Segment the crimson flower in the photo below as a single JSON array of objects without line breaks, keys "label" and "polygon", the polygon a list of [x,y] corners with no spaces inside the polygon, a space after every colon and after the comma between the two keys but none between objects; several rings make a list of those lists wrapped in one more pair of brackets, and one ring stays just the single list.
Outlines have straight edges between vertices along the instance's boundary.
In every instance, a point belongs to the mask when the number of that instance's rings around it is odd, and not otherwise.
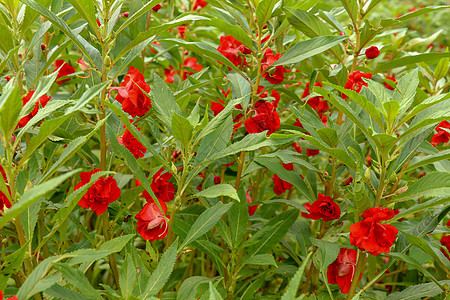
[{"label": "crimson flower", "polygon": [[187,26],[179,26],[178,28],[177,26],[178,33],[183,40],[185,37],[185,35],[187,31]]},{"label": "crimson flower", "polygon": [[133,117],[137,116],[141,116],[148,112],[151,107],[151,99],[145,95],[142,91],[143,90],[147,93],[149,93],[151,89],[149,85],[145,81],[144,76],[140,73],[139,69],[136,69],[132,66],[130,66],[129,70],[125,76],[124,80],[117,89],[118,93],[115,99],[122,104],[122,109]]},{"label": "crimson flower", "polygon": [[[4,207],[9,208],[11,207],[11,204],[8,198],[4,193],[0,191],[0,211],[4,211]],[[6,174],[2,166],[0,164],[0,170],[1,176],[2,176],[5,183],[7,183],[7,179]],[[7,186],[9,193],[11,193],[10,188],[11,187]]]},{"label": "crimson flower", "polygon": [[320,151],[319,149],[307,149],[306,152],[307,156],[310,157],[318,155]]},{"label": "crimson flower", "polygon": [[[316,97],[310,98],[307,102],[318,114],[320,118],[322,118],[324,114],[329,108],[328,104],[326,100],[322,100],[325,98],[322,96],[318,96]],[[310,83],[308,82],[303,93],[302,98],[304,98],[310,95],[309,89],[310,85]],[[315,82],[314,86],[322,87],[322,86],[319,82]]]},{"label": "crimson flower", "polygon": [[[146,150],[145,146],[142,145],[132,134],[129,130],[126,130],[122,136],[118,138],[119,143],[125,146],[133,155],[136,159],[141,158],[139,157],[144,157]],[[140,132],[140,128],[136,126],[136,127]],[[125,130],[126,126],[124,126]]]},{"label": "crimson flower", "polygon": [[223,55],[229,60],[236,66],[245,66],[247,63],[245,57],[243,59],[243,54],[249,54],[252,52],[240,42],[230,35],[220,36],[220,44],[216,50]]},{"label": "crimson flower", "polygon": [[291,71],[286,69],[282,66],[281,65],[277,66],[269,72],[266,71],[269,67],[279,59],[279,58],[283,56],[279,53],[274,54],[272,50],[273,49],[268,48],[265,52],[264,56],[261,62],[261,69],[263,73],[262,76],[263,77],[268,81],[273,84],[278,84],[283,82],[284,78],[284,73],[288,73]]},{"label": "crimson flower", "polygon": [[[71,66],[63,60],[56,60],[55,63],[56,69],[59,69],[57,76],[57,79],[61,77],[64,77],[69,75],[73,73],[75,73],[75,68],[72,66]],[[56,82],[58,85],[62,85],[61,84],[70,80],[70,78],[67,78]],[[62,66],[62,67],[60,70],[59,68]]]},{"label": "crimson flower", "polygon": [[[160,202],[169,202],[173,200],[175,195],[175,188],[173,183],[168,181],[172,178],[172,174],[167,172],[163,174],[161,173],[165,170],[162,167],[154,176],[151,184],[151,188],[153,192],[159,201]],[[154,200],[147,191],[143,191],[143,196],[147,201],[149,203],[155,202]],[[137,182],[139,186],[141,182]]]},{"label": "crimson flower", "polygon": [[308,203],[304,203],[304,207],[309,213],[309,214],[301,212],[303,217],[315,220],[322,219],[326,222],[340,218],[341,212],[339,206],[335,203],[331,197],[324,196],[323,194],[319,193],[318,200],[314,201],[312,204]]},{"label": "crimson flower", "polygon": [[368,59],[372,59],[378,57],[379,53],[380,53],[379,49],[375,46],[373,46],[366,49],[365,54]]},{"label": "crimson flower", "polygon": [[[121,192],[117,185],[116,180],[111,176],[105,178],[101,177],[95,181],[95,182],[88,190],[78,203],[80,206],[87,209],[90,208],[98,215],[102,214],[107,210],[108,204],[113,202],[117,200],[120,196]],[[95,170],[80,173],[81,182],[75,186],[75,190],[90,182],[92,175],[100,171],[100,169],[95,169]]]},{"label": "crimson flower", "polygon": [[157,204],[158,203],[146,203],[142,209],[135,217],[137,220],[137,232],[141,235],[143,239],[148,240],[152,242],[158,239],[163,239],[167,236],[168,226],[167,221],[170,217],[166,215],[167,211],[167,207],[164,202],[160,202],[163,210],[162,213]]},{"label": "crimson flower", "polygon": [[207,5],[207,1],[201,0],[196,0],[193,6],[193,9],[194,11],[201,8],[205,7]]},{"label": "crimson flower", "polygon": [[[281,98],[280,95],[276,90],[272,90],[270,96],[275,99],[272,102],[273,105],[276,109]],[[257,92],[260,98],[267,98],[269,94],[269,91],[267,90],[266,89],[263,93],[264,87],[260,86],[259,85]]]},{"label": "crimson flower", "polygon": [[[211,101],[211,111],[213,112],[214,116],[216,116],[224,109],[225,105],[225,101],[221,99],[217,99],[217,103],[216,101]],[[227,91],[221,90],[222,93],[226,99],[232,89],[228,89]]]},{"label": "crimson flower", "polygon": [[253,186],[249,188],[246,193],[246,198],[248,206],[247,208],[248,210],[249,216],[253,216],[258,207],[258,205],[250,205],[253,201],[251,197],[250,192],[253,188]]},{"label": "crimson flower", "polygon": [[[34,109],[26,116],[20,119],[19,123],[18,124],[18,128],[23,127],[36,115],[38,111],[40,106],[45,107],[50,99],[51,99],[51,95],[50,97],[45,95],[42,95],[35,103]],[[22,98],[23,106],[25,106],[30,100],[35,92],[36,91],[29,91],[27,95]]]},{"label": "crimson flower", "polygon": [[280,120],[279,116],[274,107],[270,102],[266,102],[261,104],[256,108],[254,116],[245,120],[245,127],[248,133],[258,133],[267,130],[269,135],[276,131],[280,126]]},{"label": "crimson flower", "polygon": [[[349,76],[345,85],[345,89],[350,89],[355,91],[359,93],[361,90],[363,86],[369,85],[365,82],[364,82],[363,78],[371,79],[372,78],[372,74],[368,73],[363,73],[358,70],[357,70],[352,73]],[[346,99],[347,97],[344,93],[341,98]]]},{"label": "crimson flower", "polygon": [[215,176],[214,179],[214,183],[216,184],[220,184],[221,182],[221,177],[219,176]]},{"label": "crimson flower", "polygon": [[353,277],[355,272],[357,255],[357,251],[353,249],[341,248],[337,258],[333,263],[328,266],[327,276],[329,284],[338,284],[339,288],[340,288],[342,293],[345,294],[349,292],[352,282]]},{"label": "crimson flower", "polygon": [[363,220],[350,226],[350,243],[362,250],[368,251],[371,255],[378,255],[381,253],[389,253],[391,247],[395,241],[398,230],[396,227],[388,224],[385,225],[380,223],[380,221],[391,219],[396,213],[387,208],[383,209],[380,207],[374,207],[365,211],[362,215]]},{"label": "crimson flower", "polygon": [[155,5],[157,6],[152,7],[152,9],[154,12],[158,12],[162,7],[162,5],[160,4]]},{"label": "crimson flower", "polygon": [[[450,235],[446,235],[448,236],[443,236],[440,241],[442,246],[446,247],[448,252],[450,252]],[[450,257],[448,253],[442,248],[441,247],[441,251],[450,261]]]},{"label": "crimson flower", "polygon": [[[387,89],[394,90],[395,88],[390,85],[387,81],[386,82],[385,80],[384,85]],[[389,80],[393,82],[395,84],[397,84],[396,78],[394,77],[386,77],[386,80]]]},{"label": "crimson flower", "polygon": [[[190,68],[197,72],[202,70],[203,68],[203,66],[202,65],[197,63],[197,58],[189,57],[184,60],[184,67],[186,68]],[[195,73],[193,72],[184,70],[183,73],[183,81],[187,79],[187,75],[191,75]]]},{"label": "crimson flower", "polygon": [[[279,178],[280,177],[276,174],[275,174],[272,176],[271,177],[274,182],[274,186],[273,190],[275,194],[280,195],[291,188],[293,186],[290,183]],[[292,171],[294,167],[292,163],[285,164],[283,162],[282,164],[285,170]]]},{"label": "crimson flower", "polygon": [[432,138],[432,144],[435,145],[441,143],[445,143],[449,142],[450,138],[450,133],[444,130],[444,128],[446,129],[450,129],[450,123],[447,121],[442,121],[436,126],[436,130],[437,132]]}]

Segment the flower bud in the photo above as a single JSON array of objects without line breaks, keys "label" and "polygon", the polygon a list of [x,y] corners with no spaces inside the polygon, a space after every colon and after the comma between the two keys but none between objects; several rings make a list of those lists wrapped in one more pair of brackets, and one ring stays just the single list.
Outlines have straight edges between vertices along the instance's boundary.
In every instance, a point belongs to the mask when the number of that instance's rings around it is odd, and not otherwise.
[{"label": "flower bud", "polygon": [[397,190],[396,189],[395,195],[397,196],[405,192],[408,188],[408,186],[405,186],[401,188]]},{"label": "flower bud", "polygon": [[367,168],[364,174],[364,178],[369,181],[371,181],[371,169],[369,168]]},{"label": "flower bud", "polygon": [[82,71],[87,72],[90,68],[87,64],[83,59],[84,58],[79,58],[77,62],[81,70],[84,70]]}]

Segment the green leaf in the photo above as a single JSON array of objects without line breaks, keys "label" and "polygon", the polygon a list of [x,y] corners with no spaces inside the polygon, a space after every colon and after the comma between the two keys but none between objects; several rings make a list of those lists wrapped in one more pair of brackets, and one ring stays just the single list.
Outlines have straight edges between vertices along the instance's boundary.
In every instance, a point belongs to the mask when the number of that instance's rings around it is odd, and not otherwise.
[{"label": "green leaf", "polygon": [[222,19],[216,18],[211,18],[211,20],[204,23],[217,28],[224,32],[225,34],[230,35],[250,49],[254,48],[253,47],[252,40],[245,30],[241,27],[237,25],[233,25],[229,23]]},{"label": "green leaf", "polygon": [[415,170],[421,167],[438,161],[445,160],[450,160],[450,149],[448,149],[440,152],[436,154],[420,158],[422,159],[416,163],[409,165],[402,171],[405,173]]},{"label": "green leaf", "polygon": [[262,29],[264,25],[266,25],[267,21],[271,18],[273,10],[275,5],[279,0],[264,0],[260,1],[256,9],[256,15],[257,23],[260,29]]},{"label": "green leaf", "polygon": [[[412,300],[428,298],[436,296],[443,293],[442,289],[433,282],[428,283],[420,284],[417,285],[410,286],[403,290],[402,291],[389,294],[384,300]],[[441,286],[450,285],[450,280],[443,280],[438,282]]]},{"label": "green leaf", "polygon": [[44,182],[57,170],[68,160],[76,153],[81,149],[81,148],[94,134],[106,121],[107,117],[100,121],[99,121],[89,134],[77,138],[70,142],[64,150],[57,162],[53,164],[51,168],[47,172],[41,179],[39,182]]},{"label": "green leaf", "polygon": [[223,300],[222,296],[220,294],[210,280],[209,285],[209,300]]},{"label": "green leaf", "polygon": [[354,24],[356,24],[357,16],[359,7],[358,5],[358,1],[356,0],[341,0],[341,2],[343,6],[344,7],[353,23]]},{"label": "green leaf", "polygon": [[74,33],[72,29],[66,24],[66,22],[51,11],[37,2],[33,0],[19,0],[22,2],[39,13],[39,14],[43,16],[58,28],[68,37],[72,40],[83,53],[87,58],[92,65],[97,67],[102,72],[102,66],[101,55],[99,51],[91,45],[79,35]]},{"label": "green leaf", "polygon": [[22,100],[21,100],[18,87],[10,87],[2,92],[2,94],[0,97],[0,128],[4,136],[9,137],[15,128],[19,121],[18,117],[22,108]]},{"label": "green leaf", "polygon": [[228,214],[228,218],[230,226],[232,244],[235,249],[241,244],[243,238],[247,228],[248,224],[249,217],[248,208],[245,191],[243,187],[239,191],[240,201],[233,201],[233,204],[230,209]]},{"label": "green leaf", "polygon": [[125,246],[135,235],[136,234],[129,234],[127,235],[121,236],[108,241],[102,244],[99,248],[99,250],[105,250],[109,251],[118,252],[122,250]]},{"label": "green leaf", "polygon": [[298,29],[302,32],[307,36],[311,38],[321,36],[330,36],[331,32],[327,25],[324,23],[317,17],[313,14],[309,12],[296,9],[289,8],[285,8],[286,12],[287,12],[288,20],[294,28]]},{"label": "green leaf", "polygon": [[168,29],[189,23],[193,21],[202,20],[210,20],[207,18],[199,15],[191,14],[185,14],[171,21],[165,23],[159,26],[151,27],[147,30],[139,33],[136,38],[135,38],[125,47],[124,47],[116,57],[115,62],[120,58],[131,50],[136,46],[141,43],[148,40],[154,36],[156,36],[163,32],[167,31]]},{"label": "green leaf", "polygon": [[120,289],[122,293],[122,297],[126,300],[127,299],[132,295],[133,295],[133,289],[136,284],[137,273],[134,265],[133,260],[130,256],[126,256],[123,263],[121,269],[120,267],[119,277]]},{"label": "green leaf", "polygon": [[197,299],[196,296],[198,286],[201,284],[210,282],[214,280],[214,278],[210,278],[201,276],[194,276],[188,278],[184,280],[179,289],[177,293],[176,298],[178,300]]},{"label": "green leaf", "polygon": [[29,246],[30,240],[28,240],[24,245],[4,258],[1,266],[0,264],[0,290],[5,290],[7,286],[8,278],[13,274],[17,272],[22,265],[25,257],[26,252]]},{"label": "green leaf", "polygon": [[200,237],[207,232],[217,223],[224,213],[226,213],[230,207],[231,207],[232,203],[227,203],[229,204],[224,205],[219,201],[217,204],[203,212],[197,219],[191,227],[179,249],[183,249],[186,246]]},{"label": "green leaf", "polygon": [[409,200],[413,199],[417,199],[423,197],[447,197],[450,193],[450,172],[433,172],[428,174],[421,178],[416,182],[409,187],[408,190],[393,199],[392,201],[396,202]]},{"label": "green leaf", "polygon": [[214,185],[191,196],[193,198],[203,197],[208,198],[213,198],[221,196],[225,196],[235,200],[240,201],[240,200],[235,189],[235,188],[228,184],[216,184],[218,185]]},{"label": "green leaf", "polygon": [[58,284],[54,284],[54,285],[50,287],[51,288],[45,290],[45,293],[57,299],[66,300],[71,300],[75,299],[84,300],[88,300],[88,298],[77,292],[61,286]]},{"label": "green leaf", "polygon": [[321,139],[323,141],[328,144],[328,146],[332,147],[336,147],[339,142],[339,138],[338,138],[336,130],[332,128],[326,127],[322,128],[321,128],[316,131],[319,136]]},{"label": "green leaf", "polygon": [[347,39],[349,37],[341,36],[320,36],[304,41],[302,41],[289,48],[284,55],[277,60],[273,65],[274,66],[290,64],[294,64],[304,60],[308,58],[321,53],[329,49]]},{"label": "green leaf", "polygon": [[439,263],[444,267],[442,268],[450,269],[450,262],[444,255],[440,250],[432,246],[431,242],[428,237],[429,236],[425,236],[420,238],[410,234],[406,232],[403,232],[407,239],[411,244],[416,246],[423,250],[424,251],[432,257],[433,257],[434,261]]},{"label": "green leaf", "polygon": [[446,9],[450,8],[450,6],[448,5],[443,5],[441,6],[430,6],[418,9],[412,12],[410,12],[406,14],[395,19],[396,20],[400,21],[404,21],[421,15],[435,11],[439,10]]},{"label": "green leaf", "polygon": [[14,48],[14,46],[13,37],[11,31],[10,32],[9,27],[6,26],[0,22],[0,48],[4,53],[8,53],[10,50]]},{"label": "green leaf", "polygon": [[220,126],[215,130],[211,132],[202,139],[196,155],[195,161],[194,165],[198,165],[203,162],[209,160],[210,157],[221,150],[226,148],[227,145],[231,138],[233,131],[233,124],[232,117],[228,115],[224,120]]},{"label": "green leaf", "polygon": [[322,240],[311,238],[312,244],[318,247],[320,251],[316,251],[315,257],[321,257],[318,259],[313,259],[316,266],[321,272],[325,272],[330,264],[335,261],[340,251],[340,247],[339,243],[334,243]]},{"label": "green leaf", "polygon": [[166,251],[162,256],[160,260],[156,269],[151,276],[143,294],[138,298],[143,299],[147,299],[147,297],[152,296],[158,293],[162,289],[169,278],[171,274],[175,264],[177,256],[178,238],[172,244]]},{"label": "green leaf", "polygon": [[372,72],[378,73],[396,68],[418,63],[421,62],[426,62],[440,59],[450,57],[450,53],[448,52],[446,53],[427,53],[423,54],[413,55],[406,56],[386,62],[378,64],[376,69]]},{"label": "green leaf", "polygon": [[437,81],[444,77],[449,71],[450,58],[448,57],[446,58],[442,58],[437,65],[433,73],[434,77],[436,80]]},{"label": "green leaf", "polygon": [[244,110],[246,110],[250,101],[251,87],[250,83],[244,78],[237,73],[233,72],[232,72],[227,75],[227,77],[230,82],[232,86],[232,92],[233,98],[243,98],[243,106]]},{"label": "green leaf", "polygon": [[244,258],[244,264],[261,265],[271,265],[275,267],[278,267],[272,254],[259,254],[248,258],[249,259]]},{"label": "green leaf", "polygon": [[189,147],[193,134],[194,127],[193,126],[187,119],[175,113],[173,113],[172,117],[171,126],[172,132],[174,137],[180,142],[183,147],[183,148],[187,149]]},{"label": "green leaf", "polygon": [[75,104],[66,111],[66,114],[70,114],[77,111],[82,110],[85,106],[87,104],[103,90],[109,83],[110,82],[104,82],[96,85],[90,88],[84,92],[80,99],[78,99],[74,100]]},{"label": "green leaf", "polygon": [[18,202],[13,204],[11,208],[4,214],[0,220],[0,229],[4,227],[8,222],[17,216],[21,213],[31,205],[42,197],[46,194],[51,191],[57,187],[63,182],[80,171],[78,169],[66,173],[55,178],[53,178],[45,182],[33,187],[25,192]]},{"label": "green leaf", "polygon": [[152,106],[155,110],[157,115],[162,122],[169,128],[171,127],[172,114],[176,114],[180,115],[181,111],[172,93],[167,85],[159,76],[155,74],[154,81],[150,94],[152,99]]},{"label": "green leaf", "polygon": [[48,137],[51,134],[58,128],[68,119],[69,115],[65,115],[54,119],[47,120],[40,126],[38,135],[34,136],[31,140],[20,162],[19,163],[19,167],[29,162],[27,161],[31,156],[38,148]]},{"label": "green leaf", "polygon": [[296,299],[296,295],[298,291],[301,280],[305,269],[308,263],[308,262],[312,255],[312,252],[310,252],[303,261],[302,264],[297,271],[290,281],[286,290],[286,291],[281,298],[281,300],[287,300]]},{"label": "green leaf", "polygon": [[[266,224],[265,224],[261,230],[262,231],[267,227],[271,227],[276,224],[275,228],[268,233],[263,236],[259,241],[249,248],[248,252],[250,257],[252,257],[269,251],[284,238],[284,237],[297,218],[300,210],[294,209],[290,209],[280,214],[273,218]],[[253,237],[248,240],[249,242]]]},{"label": "green leaf", "polygon": [[116,31],[115,29],[115,34],[116,36],[124,29],[129,27],[129,25],[139,18],[139,17],[143,15],[148,11],[159,3],[160,3],[160,0],[153,0],[148,2],[144,5],[138,10],[130,16],[129,16],[125,22],[124,21]]},{"label": "green leaf", "polygon": [[243,139],[218,152],[210,157],[210,160],[214,160],[230,155],[243,151],[252,151],[260,148],[264,146],[264,142],[267,140],[266,136],[266,132],[262,132],[260,133],[250,134],[246,135]]},{"label": "green leaf", "polygon": [[81,293],[90,299],[103,299],[98,291],[91,285],[83,272],[77,269],[73,269],[68,265],[64,263],[53,263],[54,267],[62,273],[65,279],[75,287],[80,290]]},{"label": "green leaf", "polygon": [[38,214],[40,209],[41,201],[36,201],[26,208],[21,214],[21,219],[27,240],[32,240],[35,228],[37,221]]},{"label": "green leaf", "polygon": [[93,30],[95,32],[97,32],[98,24],[97,26],[96,18],[95,13],[96,15],[96,9],[93,1],[89,0],[68,0],[79,14],[86,20]]}]

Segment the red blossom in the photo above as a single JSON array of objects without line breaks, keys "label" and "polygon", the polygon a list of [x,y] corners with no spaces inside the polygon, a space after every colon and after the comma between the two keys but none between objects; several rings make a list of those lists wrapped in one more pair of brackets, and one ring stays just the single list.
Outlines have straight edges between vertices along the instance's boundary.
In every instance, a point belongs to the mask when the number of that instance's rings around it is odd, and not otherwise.
[{"label": "red blossom", "polygon": [[[202,70],[203,68],[203,66],[202,65],[197,63],[197,58],[189,57],[184,60],[184,67],[186,68],[190,68],[197,72]],[[183,81],[187,79],[187,75],[191,75],[195,73],[193,72],[184,70],[183,73]]]},{"label": "red blossom", "polygon": [[[169,181],[173,175],[167,172],[163,174],[161,173],[165,170],[162,167],[153,177],[151,185],[151,189],[159,201],[160,202],[169,202],[173,200],[175,195],[175,188],[173,183]],[[155,202],[154,200],[146,190],[144,190],[142,195],[146,200],[149,204]],[[137,185],[140,185],[140,182],[138,180]]]},{"label": "red blossom", "polygon": [[207,1],[201,0],[196,0],[193,6],[193,10],[195,11],[206,6],[207,5]]},{"label": "red blossom", "polygon": [[118,90],[118,93],[115,99],[121,103],[123,111],[127,112],[133,117],[137,116],[141,116],[148,112],[152,106],[151,103],[151,99],[142,92],[141,88],[147,93],[149,93],[151,89],[149,85],[145,81],[144,76],[140,73],[139,69],[135,69],[132,65],[129,69],[124,79],[118,88],[113,88]]},{"label": "red blossom", "polygon": [[[277,107],[279,102],[281,97],[280,98],[280,94],[275,90],[272,90],[270,96],[275,99],[272,102],[273,105],[276,109]],[[257,92],[258,93],[260,98],[267,98],[269,94],[269,91],[267,90],[266,89],[263,93],[264,87],[260,86],[259,85]]]},{"label": "red blossom", "polygon": [[221,177],[219,176],[215,176],[214,179],[214,183],[216,184],[220,184],[221,182]]},{"label": "red blossom", "polygon": [[379,49],[375,46],[373,46],[366,49],[365,54],[368,59],[372,59],[378,57],[380,53]]},{"label": "red blossom", "polygon": [[[71,66],[63,60],[56,60],[55,62],[56,70],[59,69],[56,79],[67,76],[73,73],[75,73],[75,68]],[[72,79],[68,78],[67,78],[62,80],[55,82],[59,85]],[[62,67],[61,68],[61,69],[58,68]]]},{"label": "red blossom", "polygon": [[392,86],[391,87],[392,81],[395,86],[397,83],[397,82],[395,77],[386,77],[386,81],[384,81],[384,86],[388,89],[392,90],[396,89]]},{"label": "red blossom", "polygon": [[357,251],[353,249],[341,248],[337,258],[333,263],[328,266],[327,276],[329,284],[338,284],[339,288],[340,288],[342,293],[345,294],[349,292],[352,282],[356,267]]},{"label": "red blossom", "polygon": [[252,52],[240,42],[230,35],[220,36],[220,44],[216,50],[223,55],[229,60],[236,66],[245,66],[247,63],[245,57],[243,57],[243,54],[249,54]]},{"label": "red blossom", "polygon": [[276,131],[280,126],[280,119],[278,114],[273,106],[270,102],[265,102],[257,107],[255,111],[255,115],[252,117],[245,120],[245,127],[248,133],[258,133],[263,131],[268,130],[268,135],[269,135]]},{"label": "red blossom", "polygon": [[350,226],[350,243],[355,246],[357,246],[360,250],[367,251],[373,255],[378,255],[381,253],[389,253],[391,247],[394,243],[398,230],[396,227],[388,224],[381,224],[380,221],[388,220],[395,216],[395,211],[391,211],[387,208],[383,209],[379,207],[374,207],[365,211],[362,215],[363,220]]},{"label": "red blossom", "polygon": [[307,156],[310,157],[318,155],[320,151],[319,149],[307,149],[306,152]]},{"label": "red blossom", "polygon": [[246,198],[248,206],[248,210],[249,216],[253,216],[258,207],[258,205],[250,205],[253,201],[251,197],[250,192],[253,188],[253,186],[249,188],[246,193]]},{"label": "red blossom", "polygon": [[[36,100],[34,108],[29,114],[22,118],[20,120],[18,124],[17,128],[23,127],[36,115],[40,107],[45,107],[50,99],[52,98],[51,97],[44,95],[37,100]],[[23,106],[25,106],[31,99],[35,92],[36,91],[29,91],[27,95],[22,98]]]},{"label": "red blossom", "polygon": [[[95,182],[88,190],[78,203],[82,207],[87,209],[90,208],[98,215],[102,214],[107,210],[108,204],[113,202],[117,200],[120,196],[121,192],[117,185],[116,180],[111,176],[105,178],[101,177],[95,181]],[[95,169],[95,170],[80,173],[81,182],[75,186],[75,190],[79,189],[84,185],[90,182],[92,175],[100,171],[100,169]]]},{"label": "red blossom", "polygon": [[160,4],[155,5],[157,6],[152,7],[152,9],[154,12],[158,12],[162,7],[162,5]]},{"label": "red blossom", "polygon": [[166,237],[168,229],[167,221],[170,217],[166,215],[167,211],[167,206],[164,202],[160,202],[163,210],[162,212],[156,203],[146,203],[142,209],[135,217],[137,220],[137,232],[141,235],[143,239],[148,240],[152,242],[156,240],[163,239]]},{"label": "red blossom", "polygon": [[[0,191],[0,211],[4,211],[4,207],[9,208],[11,207],[11,204],[7,196],[7,195]],[[2,166],[0,164],[0,170],[1,176],[2,176],[5,183],[7,184],[7,179],[6,174]],[[11,192],[10,187],[8,186],[7,187],[10,194]]]},{"label": "red blossom", "polygon": [[[146,150],[145,146],[142,145],[132,134],[129,130],[126,130],[122,136],[118,138],[119,143],[125,146],[133,155],[136,159],[141,158],[139,157],[144,157]],[[140,131],[141,130],[139,127],[135,127]],[[124,126],[125,130],[126,126]]]},{"label": "red blossom", "polygon": [[[447,236],[443,236],[440,241],[442,246],[443,246],[448,249],[447,250],[449,253],[450,251],[450,235],[445,235]],[[444,249],[445,248],[441,248],[441,252],[450,260],[450,256],[449,255]]]},{"label": "red blossom", "polygon": [[187,31],[187,26],[179,26],[178,28],[177,26],[178,33],[183,40],[185,37],[185,35]]},{"label": "red blossom", "polygon": [[305,202],[304,207],[309,213],[309,214],[301,212],[303,217],[315,220],[322,219],[326,222],[333,220],[340,219],[341,211],[339,207],[333,200],[331,197],[324,196],[323,194],[319,193],[317,200],[311,204]]},{"label": "red blossom", "polygon": [[[322,96],[318,96],[316,97],[311,98],[306,102],[319,114],[317,115],[322,118],[324,114],[329,108],[328,104],[326,100],[322,100],[325,98]],[[304,98],[310,95],[309,89],[310,85],[309,81],[308,83],[306,83],[305,89],[303,93],[302,98]],[[323,85],[318,82],[317,81],[314,85],[314,86],[323,87],[321,86]]]},{"label": "red blossom", "polygon": [[352,175],[351,177],[350,175],[342,185],[345,186],[346,186],[350,185],[353,181]]},{"label": "red blossom", "polygon": [[272,50],[273,49],[268,48],[265,52],[264,56],[261,62],[261,70],[263,73],[262,77],[263,77],[268,81],[273,84],[278,84],[283,82],[284,78],[284,73],[288,73],[291,71],[286,69],[281,65],[277,66],[273,69],[271,67],[268,73],[266,70],[281,57],[283,56],[279,53],[274,54]]},{"label": "red blossom", "polygon": [[436,128],[437,133],[433,135],[432,140],[432,144],[435,145],[441,143],[445,143],[449,142],[450,138],[450,133],[444,130],[444,128],[446,129],[450,129],[450,123],[447,121],[443,121],[439,123]]},{"label": "red blossom", "polygon": [[[363,86],[367,86],[367,82],[364,82],[363,78],[371,79],[372,78],[372,74],[368,73],[363,73],[358,70],[357,70],[352,73],[349,76],[345,85],[345,89],[350,89],[355,91],[359,93],[361,90]],[[341,98],[346,99],[347,97],[344,93]]]},{"label": "red blossom", "polygon": [[[280,195],[291,188],[293,186],[290,183],[279,178],[280,177],[276,174],[275,174],[271,176],[271,177],[274,182],[274,186],[273,190],[275,194]],[[292,171],[294,167],[292,163],[285,164],[283,162],[282,164],[285,170]]]}]

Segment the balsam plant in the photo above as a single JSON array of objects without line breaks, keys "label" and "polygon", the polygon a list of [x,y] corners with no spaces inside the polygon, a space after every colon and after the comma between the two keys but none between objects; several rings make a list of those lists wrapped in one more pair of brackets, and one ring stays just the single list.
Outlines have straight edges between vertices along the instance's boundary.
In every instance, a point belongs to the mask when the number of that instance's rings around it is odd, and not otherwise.
[{"label": "balsam plant", "polygon": [[450,127],[448,24],[446,19],[450,7],[443,1],[408,2],[371,0],[310,1],[248,0],[176,1],[106,0],[0,0],[0,70],[2,74],[0,102],[0,295],[9,299],[413,299],[444,299],[450,295],[449,147]]}]

